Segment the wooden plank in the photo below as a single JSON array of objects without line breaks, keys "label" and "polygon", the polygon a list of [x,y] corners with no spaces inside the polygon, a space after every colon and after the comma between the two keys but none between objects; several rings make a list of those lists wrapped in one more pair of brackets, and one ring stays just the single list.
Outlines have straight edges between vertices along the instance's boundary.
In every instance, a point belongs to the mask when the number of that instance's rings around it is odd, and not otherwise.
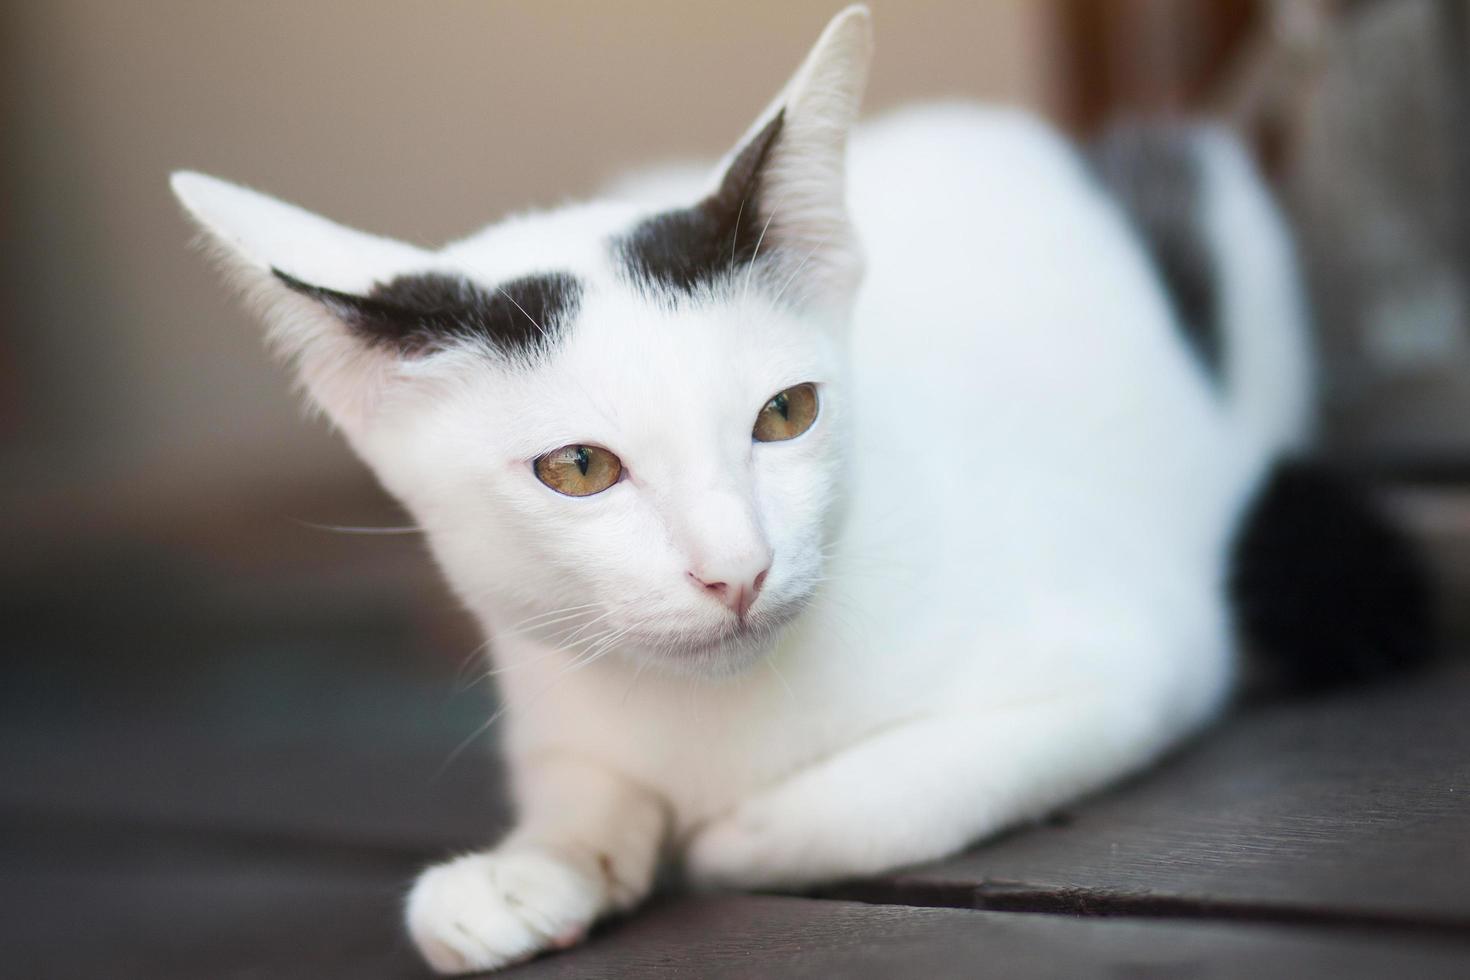
[{"label": "wooden plank", "polygon": [[[1072,811],[1069,824],[1036,827],[952,861],[828,894],[924,905],[1156,915],[1210,915],[1309,921],[1316,919],[1426,921],[1462,928],[1470,917],[1470,670],[1463,666],[1403,684],[1307,703],[1277,704],[1245,713],[1145,778]],[[225,650],[201,646],[151,664],[112,661],[62,649],[13,667],[0,699],[0,810],[23,816],[67,816],[301,842],[325,848],[369,846],[420,860],[493,840],[506,825],[508,810],[495,790],[496,766],[476,747],[445,763],[489,707],[479,692],[452,698],[453,677],[421,669],[401,648],[401,632],[377,648],[358,635],[346,642],[315,634],[262,638],[247,632]]]},{"label": "wooden plank", "polygon": [[494,709],[488,685],[467,683],[486,667],[473,659],[464,681],[455,677],[456,659],[426,657],[416,652],[417,634],[401,605],[335,599],[297,588],[298,599],[223,600],[207,591],[191,606],[137,587],[102,587],[113,579],[98,575],[98,587],[82,591],[109,596],[74,613],[46,595],[7,620],[6,682],[0,686],[0,812],[300,836],[334,842],[357,842],[436,853],[489,841],[504,827],[508,815],[497,790],[499,764],[477,732]]},{"label": "wooden plank", "polygon": [[412,951],[394,926],[398,908],[413,867],[403,859],[327,848],[291,849],[264,842],[136,829],[112,820],[93,824],[25,821],[5,814],[0,825],[0,976],[22,978],[104,978],[297,977],[340,975],[420,976]]},{"label": "wooden plank", "polygon": [[0,975],[31,980],[128,980],[158,980],[247,977],[280,980],[339,977],[423,978],[427,975],[397,924],[403,886],[380,872],[358,874],[339,869],[326,872],[303,865],[262,862],[252,867],[200,867],[145,873],[120,873],[108,870],[71,874],[8,873],[0,883],[0,949],[4,949]]},{"label": "wooden plank", "polygon": [[[507,980],[560,980],[564,978],[890,978],[1070,978],[1097,975],[1284,978],[1401,976],[1459,978],[1470,969],[1470,945],[1438,938],[1250,925],[1108,920],[939,909],[916,909],[775,896],[716,896],[659,902],[634,916],[600,928],[586,946],[506,971]],[[87,860],[45,869],[31,862],[0,876],[0,973],[26,978],[270,978],[274,980],[408,978],[427,976],[402,934],[398,911],[409,868],[182,848],[135,846],[127,854],[108,857],[95,846],[84,849]]]},{"label": "wooden plank", "polygon": [[417,750],[400,746],[306,741],[269,745],[234,744],[209,737],[209,733],[174,729],[147,731],[129,727],[92,742],[59,734],[21,738],[0,737],[0,815],[92,822],[114,821],[133,826],[312,842],[326,847],[354,846],[429,857],[491,842],[509,825],[508,805],[496,790],[498,763],[481,749],[466,752],[445,768],[452,742]]},{"label": "wooden plank", "polygon": [[[392,853],[135,829],[110,822],[91,826],[11,821],[0,828],[0,975],[37,980],[234,978],[392,980],[427,977],[402,932],[399,908],[417,862]],[[1103,975],[1276,978],[1401,976],[1459,978],[1470,974],[1470,939],[1390,930],[1078,917],[893,906],[776,896],[665,897],[628,918],[599,927],[585,946],[507,971],[507,980],[727,978],[1056,978]]]},{"label": "wooden plank", "polygon": [[1429,926],[1470,934],[1470,666],[1457,663],[1428,676],[1322,700],[1263,706],[1235,718],[1150,774],[1037,827],[1029,828],[955,858],[884,879],[835,889],[830,894],[923,904],[1104,914],[1199,915],[1304,921],[1315,919]]},{"label": "wooden plank", "polygon": [[[93,833],[106,840],[119,826],[152,841],[138,855],[172,855],[183,840],[210,862],[219,848],[288,879],[318,876],[326,898],[301,881],[286,887],[280,909],[347,922],[369,911],[334,911],[329,902],[373,894],[373,932],[398,937],[391,906],[420,862],[451,849],[485,843],[505,826],[506,810],[494,791],[493,769],[475,749],[444,763],[489,710],[477,693],[453,698],[452,669],[424,667],[411,656],[407,628],[391,617],[348,626],[335,620],[221,624],[207,615],[186,628],[151,619],[129,636],[118,634],[135,608],[131,603],[104,627],[36,639],[27,653],[17,645],[0,693],[0,841],[24,830],[35,854],[69,853]],[[1470,667],[1458,666],[1415,681],[1311,703],[1273,705],[1246,712],[1146,778],[1073,810],[1067,820],[1032,828],[951,862],[835,891],[834,895],[922,906],[1369,926],[1418,946],[1470,930]],[[200,930],[200,949],[236,941],[188,917],[219,888],[221,908],[252,920],[247,897],[272,908],[275,885],[238,878],[234,864],[202,877],[189,867],[165,871],[109,871],[117,856],[61,874],[44,861],[24,872],[60,922],[68,912],[120,917],[128,933],[148,934],[133,912],[193,896],[179,929]],[[67,817],[67,839],[38,844],[32,831],[57,817]],[[31,908],[13,880],[0,883],[5,913]],[[286,942],[286,933],[245,933],[244,947]],[[757,936],[730,939],[753,956]],[[700,974],[695,960],[676,960],[687,972]],[[13,852],[0,867],[20,867]],[[269,910],[270,929],[285,929]]]},{"label": "wooden plank", "polygon": [[853,978],[1004,978],[1012,980],[1098,976],[1302,978],[1307,977],[1464,977],[1470,969],[1470,945],[1441,939],[1405,941],[1401,938],[1326,930],[1168,922],[1106,920],[937,909],[920,909],[769,896],[724,896],[662,903],[593,937],[588,946],[566,955],[548,957],[506,973],[507,980],[567,980],[592,977],[667,978]]}]

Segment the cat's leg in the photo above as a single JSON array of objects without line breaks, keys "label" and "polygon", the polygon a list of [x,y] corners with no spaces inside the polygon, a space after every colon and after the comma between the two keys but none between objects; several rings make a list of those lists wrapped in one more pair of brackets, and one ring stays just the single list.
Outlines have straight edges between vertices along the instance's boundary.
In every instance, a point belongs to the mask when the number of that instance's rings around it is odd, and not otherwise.
[{"label": "cat's leg", "polygon": [[669,824],[666,805],[653,794],[599,765],[562,755],[544,754],[519,761],[515,792],[520,811],[518,827],[493,849],[458,858],[428,869],[419,878],[408,897],[406,915],[409,932],[429,964],[443,974],[495,969],[542,952],[575,944],[598,917],[636,905],[650,890]]},{"label": "cat's leg", "polygon": [[[1122,696],[1062,695],[983,714],[934,716],[893,727],[797,773],[704,826],[689,840],[684,858],[691,880],[704,885],[747,887],[797,886],[879,872],[955,853],[967,844],[1060,805],[1148,762],[1191,725],[1189,719],[1159,709],[1157,700]],[[1207,711],[1203,705],[1193,712],[1196,719]]]}]

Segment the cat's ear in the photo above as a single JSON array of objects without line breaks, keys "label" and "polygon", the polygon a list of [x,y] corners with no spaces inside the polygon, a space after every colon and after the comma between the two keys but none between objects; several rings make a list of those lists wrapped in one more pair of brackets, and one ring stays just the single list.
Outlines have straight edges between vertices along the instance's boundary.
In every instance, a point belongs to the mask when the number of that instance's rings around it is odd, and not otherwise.
[{"label": "cat's ear", "polygon": [[364,329],[359,311],[371,308],[370,290],[406,270],[428,268],[431,255],[408,244],[350,229],[271,197],[200,173],[178,172],[171,176],[171,187],[188,212],[206,232],[211,246],[230,279],[268,326],[272,346],[296,363],[302,383],[314,401],[343,429],[352,432],[360,427],[387,377],[405,351]]},{"label": "cat's ear", "polygon": [[622,243],[622,254],[635,278],[665,290],[689,292],[724,281],[756,282],[785,304],[843,309],[850,301],[862,273],[862,255],[851,229],[846,208],[846,146],[866,82],[872,52],[871,19],[867,8],[858,4],[842,11],[828,25],[788,84],[713,172],[708,191],[695,206],[657,215],[638,226]]},{"label": "cat's ear", "polygon": [[866,5],[846,7],[831,20],[792,78],[723,163],[718,191],[727,205],[739,198],[749,210],[744,217],[762,250],[771,249],[776,289],[786,289],[789,298],[807,297],[819,301],[847,302],[862,274],[862,255],[849,223],[846,202],[846,153],[848,134],[856,120],[867,80],[873,51],[871,15]]}]

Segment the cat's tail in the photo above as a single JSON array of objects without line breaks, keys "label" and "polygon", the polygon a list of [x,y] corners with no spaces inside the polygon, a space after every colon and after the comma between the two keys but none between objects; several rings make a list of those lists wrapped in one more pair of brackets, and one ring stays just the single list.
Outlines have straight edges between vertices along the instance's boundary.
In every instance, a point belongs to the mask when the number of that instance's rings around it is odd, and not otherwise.
[{"label": "cat's tail", "polygon": [[1323,465],[1301,462],[1282,462],[1266,479],[1242,521],[1232,557],[1230,589],[1239,634],[1273,685],[1300,692],[1343,686],[1423,664],[1432,656],[1436,639],[1428,569],[1406,535],[1358,487]]}]

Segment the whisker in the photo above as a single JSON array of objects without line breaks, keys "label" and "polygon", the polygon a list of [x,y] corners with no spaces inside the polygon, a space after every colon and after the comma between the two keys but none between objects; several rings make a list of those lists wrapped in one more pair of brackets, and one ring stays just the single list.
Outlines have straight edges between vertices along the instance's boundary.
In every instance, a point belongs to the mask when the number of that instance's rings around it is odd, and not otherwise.
[{"label": "whisker", "polygon": [[297,519],[291,519],[298,525],[316,530],[346,534],[371,535],[394,535],[423,533],[424,529],[417,526],[344,526],[323,524]]},{"label": "whisker", "polygon": [[618,608],[608,610],[603,614],[574,630],[571,635],[565,638],[561,643],[562,646],[574,645],[580,641],[577,636],[578,633],[595,625],[611,616],[620,610]]},{"label": "whisker", "polygon": [[601,603],[594,602],[554,609],[525,618],[513,626],[494,630],[492,637],[484,641],[465,657],[455,676],[455,695],[461,694],[487,680],[542,659],[549,654],[557,652],[554,642],[556,637],[569,631],[585,628],[598,620],[583,624],[576,624],[545,639],[553,647],[538,655],[511,663],[492,667],[476,674],[468,680],[463,680],[466,670],[477,655],[482,653],[498,638],[517,635],[533,635],[536,631],[585,616],[602,607]]},{"label": "whisker", "polygon": [[831,235],[824,235],[808,252],[775,295],[771,302],[774,307],[786,290],[794,281],[817,251],[825,245]]},{"label": "whisker", "polygon": [[456,695],[461,694],[482,683],[495,677],[500,676],[525,667],[545,659],[558,651],[552,647],[538,652],[533,656],[521,659],[511,663],[493,666],[481,672],[465,683],[455,691]]},{"label": "whisker", "polygon": [[[577,620],[589,615],[594,611],[590,609],[583,609],[523,626],[496,631],[498,635],[525,635],[534,634],[538,631],[567,622]],[[588,624],[576,624],[558,632],[564,632],[568,629],[575,629]],[[595,618],[592,622],[596,622]]]},{"label": "whisker", "polygon": [[562,607],[534,615],[521,620],[506,629],[515,630],[535,621],[583,609],[598,607],[600,603],[593,602]]},{"label": "whisker", "polygon": [[582,670],[616,650],[618,641],[622,638],[622,634],[611,638],[598,648],[595,653],[585,658],[574,666],[571,670],[576,671]]},{"label": "whisker", "polygon": [[543,340],[550,342],[550,335],[540,323],[533,317],[503,288],[497,285],[496,289],[518,309],[535,326],[542,336]]},{"label": "whisker", "polygon": [[[631,631],[644,625],[648,620],[644,618],[620,630],[610,630],[603,644],[592,657],[575,660],[558,672],[550,683],[530,699],[522,710],[528,710],[553,691],[570,673],[587,665],[614,649],[617,640]],[[472,744],[486,733],[510,708],[507,702],[491,714],[489,718],[472,732],[453,749],[435,775],[434,779],[441,778],[458,757]]]},{"label": "whisker", "polygon": [[508,702],[492,713],[488,719],[463,740],[453,749],[435,774],[434,780],[441,778],[455,761],[469,746],[482,737],[509,708]]},{"label": "whisker", "polygon": [[612,649],[624,636],[641,625],[641,621],[614,631],[609,635],[591,644],[585,652],[568,666],[567,671],[579,669],[599,658],[602,654]]},{"label": "whisker", "polygon": [[592,645],[611,634],[615,628],[609,628],[582,639],[571,645],[556,644],[550,637],[545,647],[532,656],[520,659],[515,662],[492,667],[480,673],[457,689],[455,693],[460,694],[485,681],[540,662],[554,655],[565,654],[584,644]]},{"label": "whisker", "polygon": [[626,705],[644,671],[648,666],[651,661],[645,659],[639,664],[629,685],[623,695],[620,703]]},{"label": "whisker", "polygon": [[557,649],[560,654],[571,657],[573,661],[605,640],[617,633],[619,628],[615,626],[610,626],[579,640],[575,643],[562,646]]},{"label": "whisker", "polygon": [[768,657],[764,661],[777,678],[787,695],[789,700],[795,703],[796,699],[794,692],[774,661]]},{"label": "whisker", "polygon": [[467,670],[477,657],[488,649],[491,644],[491,640],[487,638],[468,653],[463,659],[455,675],[453,682],[453,694],[458,695],[481,682],[485,677],[477,677],[461,684]]},{"label": "whisker", "polygon": [[763,226],[752,253],[743,284],[741,302],[744,303],[748,294],[750,282],[756,260],[765,236],[779,208],[781,202],[779,200],[772,208],[771,213]]},{"label": "whisker", "polygon": [[731,256],[730,263],[732,267],[736,264],[736,253],[738,242],[739,227],[743,215],[743,211],[746,201],[742,199],[738,208],[731,239]]}]

